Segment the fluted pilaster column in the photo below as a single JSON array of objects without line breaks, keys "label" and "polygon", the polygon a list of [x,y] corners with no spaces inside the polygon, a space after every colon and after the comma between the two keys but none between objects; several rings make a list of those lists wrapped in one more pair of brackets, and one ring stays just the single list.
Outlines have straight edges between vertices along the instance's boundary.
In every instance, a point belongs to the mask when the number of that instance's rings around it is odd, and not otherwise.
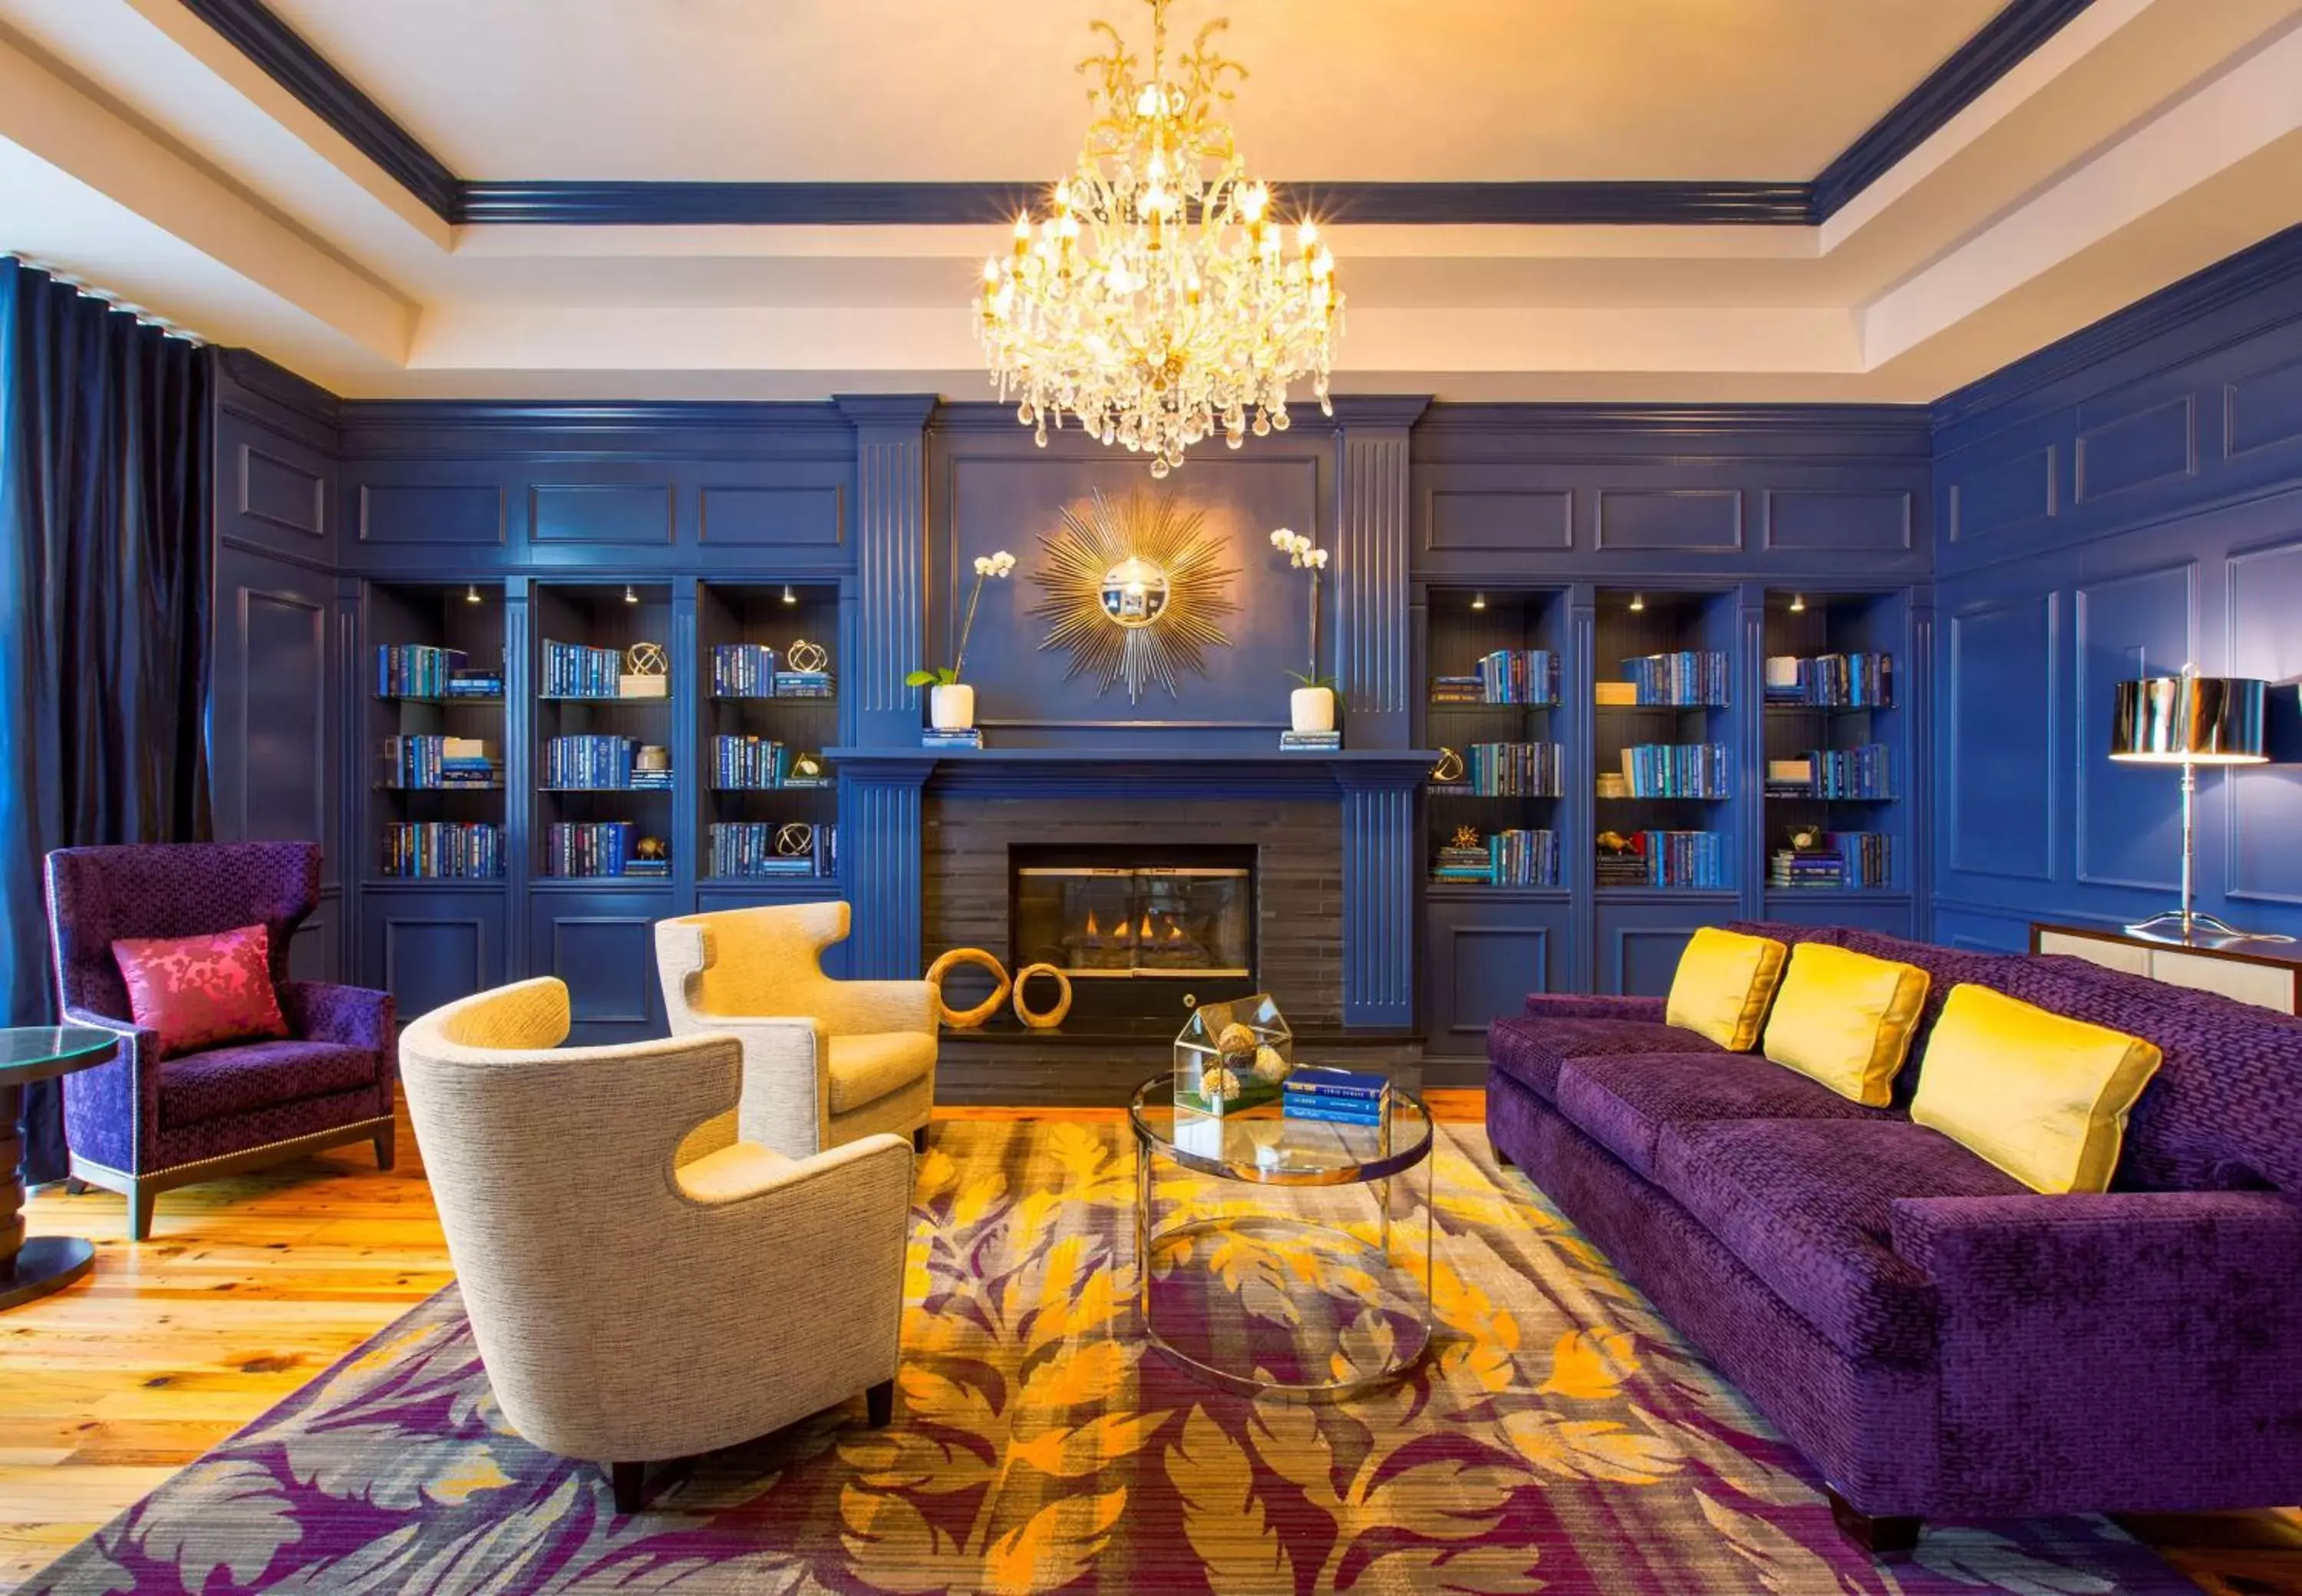
[{"label": "fluted pilaster column", "polygon": [[925,428],[937,401],[934,396],[842,396],[835,401],[857,431],[856,491],[853,524],[856,544],[858,601],[855,658],[844,663],[842,689],[857,696],[857,745],[916,744],[920,724],[918,691],[903,685],[904,675],[928,663],[925,656],[928,550]]},{"label": "fluted pilaster column", "polygon": [[1411,742],[1413,691],[1408,570],[1410,522],[1409,433],[1429,401],[1428,396],[1346,396],[1334,400],[1341,442],[1339,483],[1340,512],[1335,565],[1335,668],[1344,708],[1347,745],[1359,749],[1406,748]]}]

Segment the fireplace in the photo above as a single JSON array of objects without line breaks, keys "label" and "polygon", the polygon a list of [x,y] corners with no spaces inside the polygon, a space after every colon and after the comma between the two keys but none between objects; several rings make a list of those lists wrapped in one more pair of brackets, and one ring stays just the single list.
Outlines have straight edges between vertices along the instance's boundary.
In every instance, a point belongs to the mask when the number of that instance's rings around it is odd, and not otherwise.
[{"label": "fireplace", "polygon": [[1256,990],[1256,848],[1215,845],[1151,847],[1115,844],[1057,846],[1017,844],[1009,849],[1011,954],[1012,968],[1044,962],[1063,970],[1073,984],[1075,1011],[1088,1016],[1180,1016],[1191,1004],[1247,995]]}]

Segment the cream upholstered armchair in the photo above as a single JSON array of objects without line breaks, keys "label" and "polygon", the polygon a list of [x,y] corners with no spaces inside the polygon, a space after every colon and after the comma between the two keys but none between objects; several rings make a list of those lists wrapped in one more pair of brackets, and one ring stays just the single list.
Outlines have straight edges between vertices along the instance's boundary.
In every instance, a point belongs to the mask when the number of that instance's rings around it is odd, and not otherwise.
[{"label": "cream upholstered armchair", "polygon": [[902,1138],[878,1135],[800,1161],[735,1137],[741,1051],[734,1037],[703,1035],[617,1046],[559,1048],[570,1024],[566,987],[548,977],[476,995],[416,1019],[399,1038],[403,1088],[480,1355],[504,1415],[521,1436],[551,1452],[608,1463],[618,1511],[637,1511],[644,1462],[684,1457],[744,1441],[866,1392],[869,1422],[881,1426],[892,1416],[913,1158]]},{"label": "cream upholstered armchair", "polygon": [[847,937],[851,909],[842,901],[743,909],[663,920],[656,925],[659,968],[671,1028],[676,1036],[711,1031],[740,1037],[746,1060],[739,1122],[743,1138],[797,1158],[878,1131],[906,1135],[923,1151],[933,1104],[937,1039],[934,989],[924,980],[835,980],[819,967],[820,950]]}]

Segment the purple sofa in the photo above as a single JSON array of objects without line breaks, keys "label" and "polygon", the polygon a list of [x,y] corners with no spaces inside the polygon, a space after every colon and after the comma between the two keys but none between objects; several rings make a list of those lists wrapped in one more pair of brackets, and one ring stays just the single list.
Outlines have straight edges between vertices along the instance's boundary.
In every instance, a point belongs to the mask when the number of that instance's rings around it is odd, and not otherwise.
[{"label": "purple sofa", "polygon": [[[385,992],[287,979],[288,951],[297,926],[317,906],[321,851],[307,842],[75,847],[47,855],[46,891],[53,957],[66,1021],[119,1032],[122,1045],[113,1063],[65,1078],[64,1108],[71,1179],[127,1195],[132,1240],[147,1238],[157,1192],[360,1140],[372,1140],[380,1167],[393,1164],[396,1067],[392,1002]],[[272,974],[290,1037],[228,1046],[159,1060],[156,1034],[138,1029],[111,946],[120,937],[172,937],[222,931],[259,923],[268,927]]]},{"label": "purple sofa", "polygon": [[[1873,1551],[1907,1550],[1924,1518],[2255,1508],[2302,1502],[2302,1021],[2059,956],[1977,954],[1846,929],[1765,924],[1735,927],[1787,942],[1822,941],[1928,969],[1931,993],[1892,1109],[1867,1109],[1756,1054],[1734,1054],[1664,1023],[1662,999],[1539,995],[1491,1029],[1487,1125],[1497,1154],[1520,1167],[1811,1460],[1826,1479],[1842,1529]],[[2132,1113],[2112,1192],[2039,1196],[1904,1113],[1930,1031],[1952,986],[1966,981],[2156,1042],[2165,1061]]]}]

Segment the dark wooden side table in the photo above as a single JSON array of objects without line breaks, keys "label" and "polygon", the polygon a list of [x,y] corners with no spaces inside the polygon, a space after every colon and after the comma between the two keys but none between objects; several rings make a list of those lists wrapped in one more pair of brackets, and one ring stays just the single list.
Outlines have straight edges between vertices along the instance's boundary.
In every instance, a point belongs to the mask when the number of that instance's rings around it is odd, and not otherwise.
[{"label": "dark wooden side table", "polygon": [[88,1273],[95,1253],[90,1242],[77,1238],[25,1237],[22,1212],[26,1197],[20,1127],[24,1087],[33,1081],[56,1077],[106,1063],[115,1056],[119,1040],[112,1031],[85,1027],[0,1028],[0,1170],[5,1171],[5,1185],[0,1187],[0,1311],[63,1289]]}]

